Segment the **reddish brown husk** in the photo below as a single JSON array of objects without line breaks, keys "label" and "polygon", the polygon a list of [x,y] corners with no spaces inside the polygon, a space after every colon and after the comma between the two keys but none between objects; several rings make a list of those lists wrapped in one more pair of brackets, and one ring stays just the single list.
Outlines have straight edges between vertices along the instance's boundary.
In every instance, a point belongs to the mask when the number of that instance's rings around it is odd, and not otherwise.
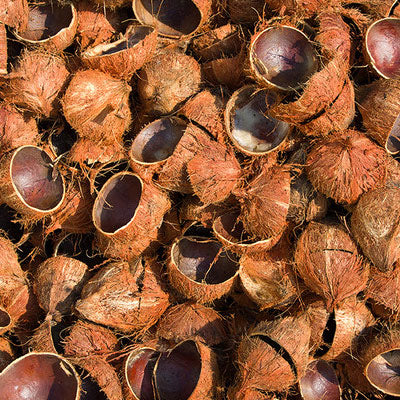
[{"label": "reddish brown husk", "polygon": [[7,366],[11,363],[14,358],[14,352],[9,341],[5,338],[4,337],[0,337],[0,372]]},{"label": "reddish brown husk", "polygon": [[112,9],[118,8],[129,5],[132,2],[129,0],[90,0],[90,1],[98,6],[105,7]]},{"label": "reddish brown husk", "polygon": [[344,204],[355,204],[361,195],[369,190],[383,185],[386,178],[386,162],[387,158],[384,150],[366,137],[363,133],[352,130],[343,131],[340,135],[335,134],[322,140],[313,147],[307,158],[307,162],[306,167],[308,178],[315,188],[327,196],[333,198],[336,202]]},{"label": "reddish brown husk", "polygon": [[59,96],[64,89],[68,79],[69,73],[66,68],[65,61],[59,56],[38,50],[36,51],[24,51],[17,64],[8,76],[8,80],[4,92],[4,98],[8,101],[26,110],[31,111],[41,117],[56,117],[59,109]]},{"label": "reddish brown husk", "polygon": [[146,332],[148,328],[154,325],[169,305],[169,296],[163,289],[160,282],[159,266],[153,261],[139,261],[135,269],[125,262],[111,263],[104,267],[91,279],[87,282],[82,291],[81,298],[76,304],[76,309],[81,316],[93,322],[112,327],[122,332]]},{"label": "reddish brown husk", "polygon": [[0,375],[0,398],[5,399],[10,399],[21,400],[25,397],[34,399],[47,398],[62,398],[65,400],[79,400],[80,396],[80,380],[78,374],[70,363],[66,359],[59,355],[51,353],[41,353],[31,352],[13,361]]},{"label": "reddish brown husk", "polygon": [[223,201],[229,197],[234,189],[240,185],[242,172],[239,164],[232,150],[228,149],[225,145],[215,142],[210,142],[209,146],[205,146],[197,151],[196,155],[187,163],[187,170],[194,193],[198,196],[204,205],[207,205]]},{"label": "reddish brown husk", "polygon": [[265,238],[276,236],[282,233],[287,224],[286,219],[288,212],[290,201],[290,170],[285,166],[281,166],[277,165],[270,168],[266,165],[258,175],[243,188],[236,190],[234,194],[238,197],[242,205],[242,213],[240,218],[243,222],[243,226],[248,233],[256,237]]},{"label": "reddish brown husk", "polygon": [[129,128],[131,121],[131,114],[129,100],[129,95],[131,91],[131,87],[125,82],[114,78],[100,71],[91,70],[77,72],[70,82],[62,101],[64,115],[70,125],[78,132],[79,136],[88,139],[105,144],[107,143],[111,144],[120,141],[125,131]]},{"label": "reddish brown husk", "polygon": [[188,299],[196,301],[200,303],[209,303],[229,293],[236,283],[239,265],[232,253],[225,251],[219,242],[203,238],[193,237],[188,236],[178,239],[172,246],[169,255],[169,260],[167,265],[168,275],[171,284],[177,291]]},{"label": "reddish brown husk", "polygon": [[[396,140],[400,134],[398,131],[399,127],[396,128],[396,121],[400,114],[400,80],[392,79],[387,80],[381,79],[369,85],[361,86],[357,93],[357,99],[358,107],[363,119],[363,124],[369,135],[391,153],[397,153],[399,150],[392,149],[388,140],[392,133]],[[395,148],[397,145],[397,140],[394,141]]]},{"label": "reddish brown husk", "polygon": [[115,353],[118,349],[118,341],[115,335],[108,329],[88,322],[78,321],[71,329],[65,341],[65,354],[72,363],[79,366],[88,372],[91,377],[96,381],[109,400],[123,400],[121,385],[117,374],[113,367],[107,362],[107,358]]},{"label": "reddish brown husk", "polygon": [[56,349],[53,337],[52,330],[56,323],[57,322],[52,321],[51,316],[48,316],[40,325],[37,329],[35,329],[27,344],[29,348],[36,352],[46,352],[53,353],[57,354],[58,353]]},{"label": "reddish brown husk", "polygon": [[132,4],[135,15],[141,24],[155,26],[160,35],[172,38],[178,38],[194,34],[210,17],[212,1],[208,0],[191,0],[183,1],[178,4],[173,1],[162,1],[134,0]]},{"label": "reddish brown husk", "polygon": [[393,188],[381,188],[369,191],[361,197],[354,210],[351,219],[351,232],[364,253],[380,271],[384,272],[389,270],[399,257],[400,253],[399,239],[400,231],[400,208],[398,205],[400,201],[400,189],[395,187]]},{"label": "reddish brown husk", "polygon": [[[308,362],[308,345],[311,329],[308,320],[304,317],[287,317],[268,322],[263,322],[257,325],[245,338],[239,345],[238,354],[239,373],[235,387],[231,389],[232,399],[243,399],[246,392],[255,390],[262,391],[284,391],[296,382],[299,377],[303,376]],[[282,358],[282,350],[278,351],[271,344],[280,346],[290,358],[290,364],[287,358]]]},{"label": "reddish brown husk", "polygon": [[29,225],[57,211],[61,206],[65,197],[65,184],[63,178],[57,169],[51,165],[52,159],[44,150],[34,146],[21,146],[12,152],[4,155],[1,160],[0,177],[0,196],[2,201],[21,214],[23,223]]},{"label": "reddish brown husk", "polygon": [[40,139],[36,122],[31,116],[22,114],[9,104],[2,104],[0,107],[0,153],[4,153],[24,145],[37,145]]},{"label": "reddish brown husk", "polygon": [[[320,350],[325,347],[325,352],[318,356],[326,360],[332,360],[344,355],[344,353],[348,352],[357,336],[367,327],[373,325],[375,321],[371,313],[363,301],[359,301],[353,296],[336,305],[333,311],[334,315],[334,328],[328,324],[330,316],[322,300],[318,300],[310,304],[306,311],[310,321],[310,324],[313,328],[311,333],[310,344],[313,353]],[[333,338],[331,343],[325,343],[323,334],[326,329],[328,329]]]},{"label": "reddish brown husk", "polygon": [[16,30],[15,35],[18,39],[26,44],[39,46],[46,51],[55,52],[60,52],[73,43],[77,28],[78,22],[76,9],[73,3],[63,6],[65,7],[54,4],[50,6],[44,5],[31,5],[28,16],[28,23],[26,27]]},{"label": "reddish brown husk", "polygon": [[[350,38],[349,27],[343,21],[340,15],[332,12],[321,12],[318,17],[320,24],[318,35],[316,37],[316,41],[320,43],[322,47],[321,51],[324,58],[324,68],[312,76],[308,81],[300,98],[293,102],[285,104],[284,103],[273,106],[270,110],[270,115],[282,120],[294,124],[301,130],[304,125],[316,118],[322,113],[326,113],[341,93],[346,85],[349,67],[350,51]],[[345,116],[344,120],[349,122],[349,114],[341,110],[340,115]],[[345,124],[338,119],[335,124],[346,128]],[[355,108],[353,102],[347,102],[343,100],[351,109]],[[314,131],[312,135],[318,135],[320,132]],[[320,134],[327,134],[325,128]],[[303,133],[309,133],[307,130]]]},{"label": "reddish brown husk", "polygon": [[[137,70],[141,68],[146,62],[150,61],[154,54],[157,42],[157,31],[151,27],[136,25],[132,25],[128,29],[123,38],[114,42],[101,44],[86,50],[81,56],[83,63],[86,67],[99,70],[119,79],[129,80]],[[131,44],[131,40],[136,36],[138,37]]]},{"label": "reddish brown husk", "polygon": [[8,56],[7,45],[7,39],[5,26],[4,24],[0,22],[0,75],[4,75],[7,74],[7,60]]},{"label": "reddish brown husk", "polygon": [[2,5],[0,12],[0,22],[11,27],[19,29],[23,29],[26,27],[28,20],[28,12],[29,12],[27,0],[5,0]]},{"label": "reddish brown husk", "polygon": [[231,18],[233,22],[240,23],[249,24],[253,23],[258,22],[263,15],[264,11],[264,8],[266,5],[264,0],[226,0],[227,5],[227,9]]},{"label": "reddish brown husk", "polygon": [[86,280],[88,275],[87,266],[80,261],[69,257],[58,256],[49,258],[38,266],[35,276],[33,285],[40,307],[57,320],[62,316],[71,314],[73,304],[75,303]]},{"label": "reddish brown husk", "polygon": [[[100,191],[95,201],[93,209],[93,219],[96,230],[98,247],[106,257],[114,258],[128,261],[134,259],[144,252],[148,247],[156,241],[165,214],[170,208],[170,202],[167,195],[150,183],[144,182],[135,174],[128,172],[122,172],[109,179]],[[132,184],[130,187],[119,185],[124,179]],[[114,189],[119,186],[122,190]],[[113,208],[109,208],[111,203]]]},{"label": "reddish brown husk", "polygon": [[139,74],[137,89],[146,112],[155,116],[170,114],[182,105],[185,100],[196,93],[199,89],[201,80],[200,67],[194,58],[175,51],[164,52],[158,54],[142,68]]},{"label": "reddish brown husk", "polygon": [[297,271],[308,287],[313,291],[325,299],[328,311],[332,311],[336,304],[347,298],[360,292],[365,288],[368,280],[369,272],[368,264],[364,261],[362,257],[358,252],[356,245],[347,232],[341,225],[334,223],[327,223],[311,222],[306,228],[298,240],[295,255],[295,262]]},{"label": "reddish brown husk", "polygon": [[261,310],[272,307],[277,308],[285,307],[299,296],[295,274],[290,266],[292,254],[289,239],[284,236],[276,246],[270,251],[254,255],[245,255],[241,257],[239,274],[242,287],[248,296],[258,305]]},{"label": "reddish brown husk", "polygon": [[187,339],[194,339],[202,342],[208,346],[220,344],[226,340],[227,331],[223,317],[216,310],[196,303],[188,302],[174,306],[166,311],[158,323],[157,336],[161,337],[170,341],[177,343]]}]

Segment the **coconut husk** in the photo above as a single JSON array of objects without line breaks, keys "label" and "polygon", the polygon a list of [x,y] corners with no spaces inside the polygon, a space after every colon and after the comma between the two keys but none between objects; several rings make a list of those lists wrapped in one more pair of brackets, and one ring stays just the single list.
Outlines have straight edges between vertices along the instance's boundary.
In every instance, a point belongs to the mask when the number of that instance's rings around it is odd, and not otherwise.
[{"label": "coconut husk", "polygon": [[[227,9],[229,13],[231,20],[236,23],[251,24],[255,23],[259,21],[263,18],[265,10],[266,4],[264,0],[227,0]],[[269,9],[269,3],[268,6]]]},{"label": "coconut husk", "polygon": [[159,268],[154,262],[147,261],[146,263],[138,262],[136,271],[132,270],[128,263],[123,262],[111,263],[105,266],[91,279],[87,282],[82,291],[81,298],[76,304],[76,309],[79,315],[93,322],[108,326],[123,332],[144,332],[157,322],[169,305],[169,296],[161,287]]},{"label": "coconut husk", "polygon": [[213,141],[209,146],[201,148],[191,160],[187,164],[187,170],[192,188],[194,192],[205,206],[215,203],[221,202],[227,199],[237,187],[241,184],[242,172],[241,168],[233,152],[227,146]]},{"label": "coconut husk", "polygon": [[152,27],[137,25],[131,25],[123,37],[116,41],[109,43],[102,43],[94,47],[91,47],[81,54],[83,64],[88,68],[100,70],[118,79],[128,80],[131,79],[134,73],[153,57],[156,48],[157,40],[157,31]]},{"label": "coconut husk", "polygon": [[363,133],[352,130],[347,130],[341,133],[333,135],[318,142],[311,150],[307,158],[307,162],[306,169],[308,178],[315,188],[328,197],[333,198],[336,202],[344,204],[355,204],[363,193],[380,186],[383,186],[386,179],[386,172],[387,158],[384,150],[366,137]]},{"label": "coconut husk", "polygon": [[28,15],[29,11],[28,4],[27,0],[5,0],[5,2],[1,8],[0,13],[0,22],[11,27],[19,29],[24,29],[28,22]]},{"label": "coconut husk", "polygon": [[297,279],[290,265],[292,254],[289,241],[284,236],[279,243],[269,251],[255,255],[245,255],[241,257],[239,275],[242,287],[251,300],[257,304],[261,310],[268,308],[282,308],[295,301],[299,296],[297,285]]},{"label": "coconut husk", "polygon": [[78,25],[77,12],[73,3],[63,6],[61,6],[56,3],[51,5],[34,5],[29,7],[28,20],[26,27],[16,30],[15,35],[17,39],[28,45],[40,46],[41,48],[51,52],[60,52],[73,43]]},{"label": "coconut husk", "polygon": [[367,264],[359,253],[355,244],[347,232],[342,226],[335,223],[319,222],[310,222],[297,241],[295,256],[296,269],[300,276],[311,290],[324,298],[328,311],[332,311],[336,304],[347,298],[360,292],[366,287],[369,274],[369,268]]},{"label": "coconut husk", "polygon": [[[310,346],[318,357],[327,360],[333,360],[339,358],[349,351],[357,337],[364,329],[374,324],[375,320],[368,308],[366,307],[364,302],[358,300],[353,296],[338,304],[332,312],[333,316],[328,312],[322,300],[318,300],[310,304],[306,311],[313,329],[311,335]],[[328,344],[325,338],[326,333],[333,338],[328,340]]]},{"label": "coconut husk", "polygon": [[165,2],[158,0],[154,1],[142,0],[134,0],[132,6],[136,17],[141,24],[146,25],[151,25],[156,28],[160,35],[172,38],[180,38],[186,36],[193,35],[201,26],[207,22],[210,16],[212,2],[209,0],[200,0],[182,1],[178,3],[171,1]]},{"label": "coconut husk", "polygon": [[80,137],[104,143],[112,144],[116,141],[119,141],[124,133],[129,127],[131,122],[131,115],[129,97],[132,88],[125,82],[114,78],[100,71],[91,70],[77,72],[70,82],[62,101],[64,115],[67,121],[78,133]]},{"label": "coconut husk", "polygon": [[34,351],[39,352],[58,353],[54,342],[52,330],[56,323],[56,322],[52,320],[50,314],[40,325],[37,329],[35,329],[28,343],[29,347]]},{"label": "coconut husk", "polygon": [[8,73],[7,68],[8,51],[7,50],[7,39],[5,25],[2,23],[0,23],[0,75],[5,75]]},{"label": "coconut husk", "polygon": [[220,243],[212,240],[201,238],[188,236],[179,239],[172,245],[167,266],[168,275],[171,285],[181,294],[186,298],[201,303],[209,303],[229,293],[236,282],[237,278],[239,265],[232,253],[224,251]]},{"label": "coconut husk", "polygon": [[2,104],[0,107],[0,152],[5,153],[24,145],[36,145],[39,143],[40,139],[36,122],[34,118],[26,114],[22,114],[12,106],[7,104]]},{"label": "coconut husk", "polygon": [[9,341],[5,338],[4,337],[0,337],[0,372],[10,364],[14,358],[14,352]]},{"label": "coconut husk", "polygon": [[276,165],[270,168],[264,167],[258,175],[242,188],[236,190],[234,194],[238,197],[242,210],[240,218],[243,222],[243,226],[248,233],[256,237],[266,238],[278,235],[286,228],[286,222],[290,201],[290,183],[291,179],[289,169],[285,166]]},{"label": "coconut husk", "polygon": [[144,66],[138,74],[139,77],[137,87],[138,93],[146,112],[154,116],[166,115],[172,113],[182,106],[185,100],[197,93],[199,89],[201,80],[200,66],[194,58],[181,53],[177,51],[164,51],[159,53],[149,62]]},{"label": "coconut husk", "polygon": [[4,155],[1,160],[0,177],[0,197],[2,201],[22,215],[22,221],[24,224],[31,225],[35,222],[57,211],[61,206],[65,197],[65,186],[64,179],[57,169],[52,163],[52,159],[47,152],[40,148],[35,146],[21,146],[12,152]]},{"label": "coconut husk", "polygon": [[57,320],[62,316],[71,314],[72,307],[79,296],[81,290],[88,277],[88,269],[87,265],[73,258],[60,256],[49,258],[38,266],[35,275],[33,286],[36,295],[41,308]]},{"label": "coconut husk", "polygon": [[108,8],[112,10],[118,8],[120,8],[124,6],[130,5],[130,0],[90,0],[90,1],[98,6],[100,6]]},{"label": "coconut husk", "polygon": [[[362,116],[364,126],[367,130],[368,134],[388,151],[393,154],[399,152],[396,150],[398,138],[398,119],[400,112],[400,103],[399,99],[400,93],[400,80],[392,79],[387,80],[381,79],[367,85],[361,86],[357,92],[357,100],[358,108]],[[392,134],[394,137],[392,144],[389,138]],[[380,117],[385,114],[385,118]]]},{"label": "coconut husk", "polygon": [[226,340],[227,332],[225,321],[221,315],[213,309],[196,303],[188,302],[171,307],[166,311],[160,320],[157,327],[157,336],[173,342],[178,343],[184,340],[191,339],[203,342],[206,346],[213,346],[221,343]]},{"label": "coconut husk", "polygon": [[16,105],[25,110],[30,111],[40,117],[48,118],[57,116],[59,108],[59,97],[66,86],[69,73],[66,67],[64,59],[59,56],[46,52],[40,50],[30,51],[25,50],[20,57],[16,66],[14,66],[11,72],[7,77],[7,83],[4,90],[4,99]]},{"label": "coconut husk", "polygon": [[400,189],[396,187],[391,188],[380,188],[372,190],[362,195],[353,212],[351,219],[351,232],[364,253],[380,271],[384,272],[392,269],[393,265],[399,257],[400,253],[400,248],[398,244],[400,232],[399,224],[400,220],[400,210],[397,204],[400,199]]},{"label": "coconut husk", "polygon": [[[152,244],[157,240],[162,221],[171,204],[166,194],[150,183],[143,182],[137,175],[127,172],[114,175],[101,189],[95,201],[93,208],[93,220],[96,228],[97,244],[105,256],[128,261],[134,259],[140,255]],[[133,185],[120,184],[124,178]],[[114,185],[119,185],[120,189],[118,193],[114,190]],[[127,196],[120,196],[122,192]],[[117,213],[112,209],[116,209]]]}]

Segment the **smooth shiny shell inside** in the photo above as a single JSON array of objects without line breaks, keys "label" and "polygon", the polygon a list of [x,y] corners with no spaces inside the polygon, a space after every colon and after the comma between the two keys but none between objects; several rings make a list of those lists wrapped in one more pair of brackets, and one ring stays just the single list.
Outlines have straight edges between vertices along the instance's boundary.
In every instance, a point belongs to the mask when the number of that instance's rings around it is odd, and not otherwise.
[{"label": "smooth shiny shell inside", "polygon": [[316,53],[309,39],[300,31],[288,26],[281,26],[267,29],[260,34],[255,40],[250,54],[250,59],[253,67],[262,78],[276,86],[285,90],[292,90],[298,88],[302,85],[309,79],[316,69]]},{"label": "smooth shiny shell inside", "polygon": [[323,360],[317,360],[310,363],[307,367],[306,374],[299,380],[299,385],[302,397],[305,400],[340,400],[341,393],[339,383],[335,372],[332,366],[327,362]]},{"label": "smooth shiny shell inside", "polygon": [[186,341],[177,346],[170,352],[163,353],[158,362],[155,374],[155,383],[160,400],[187,400],[196,388],[200,376],[202,365],[201,357],[196,345],[193,341]]},{"label": "smooth shiny shell inside", "polygon": [[162,161],[168,158],[174,151],[184,133],[186,126],[182,121],[170,118],[162,118],[153,122],[140,131],[133,141],[130,154],[134,161],[146,163],[154,163]]},{"label": "smooth shiny shell inside", "polygon": [[388,394],[396,396],[400,396],[400,350],[393,350],[381,354],[371,360],[366,369],[365,374],[370,383],[381,391]]},{"label": "smooth shiny shell inside", "polygon": [[366,49],[377,72],[386,78],[400,78],[400,19],[392,18],[386,18],[378,21],[369,27],[366,36]]},{"label": "smooth shiny shell inside", "polygon": [[235,260],[233,255],[222,250],[222,246],[219,242],[211,241],[204,241],[189,237],[181,239],[173,248],[173,260],[179,269],[184,275],[193,280],[200,283],[213,284],[219,284],[229,279],[235,275],[239,265]]},{"label": "smooth shiny shell inside", "polygon": [[134,0],[134,8],[136,15],[141,22],[147,25],[151,25],[155,26],[160,34],[168,36],[177,37],[190,34],[198,28],[201,22],[201,16],[200,12],[194,3],[190,0]]},{"label": "smooth shiny shell inside", "polygon": [[47,153],[39,148],[31,146],[19,148],[14,155],[11,166],[11,173],[12,181],[16,189],[25,202],[30,206],[43,211],[54,209],[63,199],[64,191],[64,184],[61,176],[56,167],[53,167],[51,159]]},{"label": "smooth shiny shell inside", "polygon": [[254,88],[250,88],[241,92],[238,96],[236,103],[230,112],[231,116],[231,136],[234,142],[242,149],[249,152],[262,154],[271,151],[280,145],[285,139],[289,133],[291,126],[287,123],[268,116],[268,107],[266,101],[266,95],[272,104],[273,102],[272,95],[267,94],[267,91],[261,90],[254,92]]},{"label": "smooth shiny shell inside", "polygon": [[391,154],[397,154],[400,150],[400,113],[397,117],[389,135],[387,140],[386,147],[387,151]]},{"label": "smooth shiny shell inside", "polygon": [[17,33],[23,38],[32,41],[38,41],[47,39],[55,35],[60,31],[70,25],[73,17],[70,5],[63,7],[57,5],[56,3],[52,3],[52,5],[47,5],[37,6],[29,10],[29,16],[27,28],[25,31]]},{"label": "smooth shiny shell inside", "polygon": [[132,391],[139,400],[154,400],[153,380],[153,373],[157,360],[159,356],[159,352],[154,351],[151,349],[143,349],[138,352],[131,353],[127,360],[126,367],[126,378]]},{"label": "smooth shiny shell inside", "polygon": [[131,221],[140,202],[142,191],[142,184],[139,178],[132,174],[119,174],[109,179],[100,192],[95,202],[93,213],[96,226],[100,228],[103,232],[109,233],[113,233],[126,225]]},{"label": "smooth shiny shell inside", "polygon": [[76,375],[69,365],[58,356],[46,353],[32,353],[17,360],[8,366],[0,375],[0,400],[76,400],[79,388],[79,384]]}]

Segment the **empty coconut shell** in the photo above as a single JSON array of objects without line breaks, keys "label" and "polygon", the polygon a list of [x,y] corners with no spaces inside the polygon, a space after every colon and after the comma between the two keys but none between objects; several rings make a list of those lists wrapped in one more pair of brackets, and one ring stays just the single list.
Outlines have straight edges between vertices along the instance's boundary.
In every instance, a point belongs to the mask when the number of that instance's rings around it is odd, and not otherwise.
[{"label": "empty coconut shell", "polygon": [[28,4],[27,0],[5,0],[0,10],[0,22],[12,27],[24,29],[26,27],[28,20],[28,15],[29,11]]}]

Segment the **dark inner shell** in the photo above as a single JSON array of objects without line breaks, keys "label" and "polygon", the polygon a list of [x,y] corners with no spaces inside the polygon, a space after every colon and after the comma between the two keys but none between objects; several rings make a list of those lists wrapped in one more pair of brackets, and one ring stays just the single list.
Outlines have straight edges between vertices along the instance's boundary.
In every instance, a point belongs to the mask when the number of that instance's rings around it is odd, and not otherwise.
[{"label": "dark inner shell", "polygon": [[140,202],[142,191],[142,185],[140,180],[136,176],[128,174],[123,174],[111,178],[104,186],[95,203],[94,210],[94,217],[95,221],[101,230],[107,233],[113,233],[120,228],[126,225],[131,221]]},{"label": "dark inner shell", "polygon": [[141,130],[132,143],[131,151],[131,155],[134,160],[147,163],[154,163],[162,161],[168,158],[174,151],[181,138],[184,133],[186,126],[172,119],[166,118],[162,118],[153,122],[143,129]]},{"label": "dark inner shell", "polygon": [[297,88],[306,82],[314,72],[316,68],[316,56],[315,51],[311,43],[306,36],[297,30],[287,26],[270,28],[258,36],[252,49],[252,60],[259,74],[263,76],[268,81],[284,89],[288,90]]},{"label": "dark inner shell", "polygon": [[266,95],[271,104],[273,101],[272,95],[266,93],[268,91],[261,90],[254,93],[254,88],[249,88],[240,93],[236,102],[231,112],[231,133],[232,137],[241,148],[250,152],[257,153],[263,153],[272,150],[280,145],[289,133],[290,125],[287,123],[268,116],[267,113],[268,107],[266,101]]},{"label": "dark inner shell", "polygon": [[136,12],[145,24],[151,25],[155,24],[160,34],[171,36],[176,36],[187,35],[195,31],[200,24],[201,20],[201,15],[198,9],[191,0],[136,0]]},{"label": "dark inner shell", "polygon": [[43,211],[54,209],[59,204],[63,197],[64,191],[64,184],[61,176],[56,167],[53,167],[51,157],[44,151],[35,147],[22,147],[14,156],[11,167],[11,174],[12,180],[17,190],[26,203],[30,206]]},{"label": "dark inner shell", "polygon": [[180,271],[189,278],[197,282],[211,284],[219,284],[231,278],[236,272],[238,268],[238,264],[233,255],[222,250],[222,246],[219,242],[199,240],[195,238],[183,238],[175,246],[173,252],[173,259]]},{"label": "dark inner shell", "polygon": [[366,46],[373,63],[378,71],[386,77],[389,78],[400,78],[400,19],[383,19],[383,20],[376,22],[368,31],[366,39]]},{"label": "dark inner shell", "polygon": [[196,387],[200,376],[202,365],[201,357],[194,341],[186,341],[174,348],[171,352],[163,353],[159,360],[155,374],[155,382],[160,400],[186,400],[192,394]]},{"label": "dark inner shell", "polygon": [[11,323],[11,319],[9,315],[6,311],[2,310],[0,310],[0,328],[2,328],[6,327]]},{"label": "dark inner shell", "polygon": [[332,366],[324,360],[317,360],[310,363],[307,367],[306,374],[300,379],[299,384],[303,400],[340,400],[340,386],[335,372]]},{"label": "dark inner shell", "polygon": [[52,3],[52,5],[45,5],[32,8],[29,13],[29,18],[27,28],[24,32],[18,32],[19,35],[25,39],[33,41],[45,40],[57,34],[61,30],[69,26],[73,17],[70,6],[60,7],[56,3]]},{"label": "dark inner shell", "polygon": [[153,377],[153,373],[157,360],[159,357],[159,353],[150,349],[144,349],[137,354],[129,356],[126,367],[127,379],[131,389],[138,399],[143,400],[154,400],[154,393],[152,381]]},{"label": "dark inner shell", "polygon": [[50,400],[75,400],[78,392],[78,382],[73,372],[69,366],[58,357],[50,354],[31,354],[21,359],[10,366],[0,376],[0,400],[21,400],[32,399],[39,400],[43,399]]},{"label": "dark inner shell", "polygon": [[372,360],[367,367],[366,372],[366,376],[371,383],[385,393],[400,396],[400,350],[393,350],[379,355]]},{"label": "dark inner shell", "polygon": [[249,244],[253,243],[257,240],[251,240],[250,236],[244,229],[243,223],[239,219],[240,211],[235,211],[233,212],[227,213],[219,217],[215,220],[214,227],[215,231],[224,238],[232,243]]},{"label": "dark inner shell", "polygon": [[400,150],[400,114],[399,114],[396,119],[394,123],[390,133],[387,140],[386,147],[388,152],[392,154],[397,154]]}]

